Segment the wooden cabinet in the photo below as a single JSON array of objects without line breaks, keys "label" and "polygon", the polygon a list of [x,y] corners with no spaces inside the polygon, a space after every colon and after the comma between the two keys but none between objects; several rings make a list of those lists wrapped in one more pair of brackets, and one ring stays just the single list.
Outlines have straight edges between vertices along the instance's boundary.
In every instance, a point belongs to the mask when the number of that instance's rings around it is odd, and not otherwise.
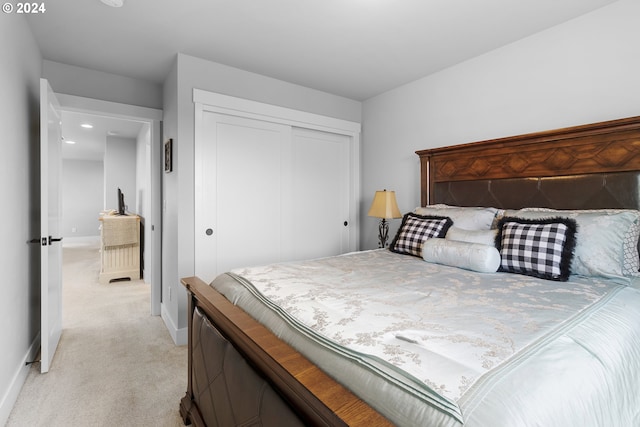
[{"label": "wooden cabinet", "polygon": [[123,279],[135,280],[140,279],[140,217],[136,215],[104,215],[99,218],[101,222],[101,267],[99,277],[100,284],[108,283],[114,280]]}]

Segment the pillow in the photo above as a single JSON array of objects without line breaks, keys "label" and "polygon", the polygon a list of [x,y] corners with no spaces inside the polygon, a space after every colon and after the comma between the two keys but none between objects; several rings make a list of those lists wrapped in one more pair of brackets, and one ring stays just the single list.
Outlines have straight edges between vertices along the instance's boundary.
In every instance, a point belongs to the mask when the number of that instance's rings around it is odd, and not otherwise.
[{"label": "pillow", "polygon": [[571,272],[570,268],[575,245],[576,221],[568,218],[554,218],[535,220],[510,217],[503,217],[499,223],[498,234],[496,238],[496,245],[500,252],[501,258],[501,263],[499,271],[528,275],[545,279],[560,281],[567,281]]},{"label": "pillow", "polygon": [[402,223],[395,237],[390,246],[390,250],[397,253],[413,255],[414,256],[421,257],[422,245],[427,238],[439,238],[444,237],[452,223],[451,219],[447,217],[431,216],[425,216],[412,213],[406,213],[403,218]]},{"label": "pillow", "polygon": [[447,240],[471,243],[476,243],[490,246],[494,246],[497,233],[497,229],[487,230],[466,230],[451,225],[445,237]]},{"label": "pillow", "polygon": [[575,254],[571,267],[571,274],[594,277],[620,278],[638,274],[636,269],[637,239],[634,229],[640,224],[640,212],[632,210],[541,210],[530,208],[516,211],[510,210],[505,213],[522,218],[536,219],[559,215],[575,219],[578,229]]},{"label": "pillow", "polygon": [[490,207],[466,207],[452,206],[440,204],[423,207],[417,207],[413,212],[420,215],[426,215],[445,216],[451,218],[456,227],[468,230],[489,230],[496,214],[497,209]]},{"label": "pillow", "polygon": [[[505,213],[506,212],[508,212],[504,209],[497,209],[497,211],[493,222],[491,226],[491,229],[493,229],[497,230],[499,221],[505,216]],[[506,215],[506,216],[510,216],[508,215]]]},{"label": "pillow", "polygon": [[500,266],[501,260],[500,254],[495,247],[476,243],[471,243],[441,239],[429,239],[423,243],[422,256],[425,261],[434,263],[447,265],[484,273],[489,273],[496,272]]},{"label": "pillow", "polygon": [[[614,215],[626,212],[635,215],[636,219],[627,229],[622,241],[622,275],[627,276],[640,276],[640,254],[638,248],[638,242],[640,238],[640,211],[628,209],[605,209],[583,210],[557,210],[546,208],[524,208],[520,211],[529,212],[549,212],[555,215],[573,217],[577,219],[582,214],[591,214]],[[578,245],[580,242],[580,237],[578,237]]]}]

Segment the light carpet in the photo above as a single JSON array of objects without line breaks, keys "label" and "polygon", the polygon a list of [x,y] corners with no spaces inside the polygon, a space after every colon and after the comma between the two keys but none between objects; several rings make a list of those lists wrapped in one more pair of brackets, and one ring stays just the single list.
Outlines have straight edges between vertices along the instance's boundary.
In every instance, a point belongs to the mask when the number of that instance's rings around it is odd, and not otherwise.
[{"label": "light carpet", "polygon": [[183,426],[179,413],[179,401],[184,396],[187,385],[187,347],[174,344],[161,318],[150,314],[150,287],[142,281],[120,281],[102,285],[98,283],[99,265],[99,251],[96,243],[64,246],[63,289],[63,330],[60,343],[48,374],[39,374],[40,363],[33,364],[6,426]]}]

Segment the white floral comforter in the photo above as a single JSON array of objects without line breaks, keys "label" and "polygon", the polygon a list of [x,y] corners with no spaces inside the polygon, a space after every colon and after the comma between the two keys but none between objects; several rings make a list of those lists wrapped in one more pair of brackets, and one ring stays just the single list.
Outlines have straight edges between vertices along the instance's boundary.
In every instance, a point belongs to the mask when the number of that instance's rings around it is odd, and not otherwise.
[{"label": "white floral comforter", "polygon": [[[629,379],[640,372],[640,333],[636,331],[614,337],[629,329],[640,329],[640,291],[605,280],[578,279],[567,282],[556,282],[505,273],[482,274],[425,262],[418,258],[375,250],[316,260],[237,269],[216,279],[212,285],[284,339],[398,425],[485,426],[542,425],[596,425],[598,420],[624,426],[640,420],[640,410],[618,409],[615,415],[602,415],[606,410],[596,405],[611,405],[612,395],[627,395]],[[601,378],[583,379],[594,367],[570,362],[561,400],[545,388],[558,378],[539,378],[547,374],[557,375],[554,366],[564,366],[565,356],[576,360],[592,345],[606,349],[613,345],[624,347],[616,350],[628,353],[625,362],[612,362],[604,381],[612,387],[601,404],[595,396],[588,404],[596,406],[596,416],[579,415],[584,401],[574,410],[565,395],[578,393],[587,384],[597,389],[603,387]],[[594,327],[602,328],[602,322],[614,323],[604,335],[615,344],[605,343],[591,331]],[[562,410],[543,415],[542,407],[567,400]],[[630,304],[633,299],[636,303],[623,309],[611,309],[618,303]],[[636,381],[633,392],[640,395],[640,381]],[[545,395],[555,396],[547,403]],[[571,334],[581,335],[577,341]],[[636,409],[640,401],[634,397]]]}]

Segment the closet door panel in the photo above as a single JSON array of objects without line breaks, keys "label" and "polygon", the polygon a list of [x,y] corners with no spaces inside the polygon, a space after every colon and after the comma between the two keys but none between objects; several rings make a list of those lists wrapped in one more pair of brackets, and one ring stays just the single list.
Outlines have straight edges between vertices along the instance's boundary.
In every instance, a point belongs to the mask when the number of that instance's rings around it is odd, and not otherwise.
[{"label": "closet door panel", "polygon": [[293,245],[294,259],[308,259],[336,255],[349,251],[349,235],[350,217],[349,212],[350,180],[349,176],[350,166],[350,137],[331,133],[293,127],[293,191],[294,205],[292,225],[293,231]]},{"label": "closet door panel", "polygon": [[196,208],[196,251],[197,257],[196,274],[210,281],[218,274],[238,267],[276,262],[289,255],[289,251],[284,247],[282,237],[290,234],[287,224],[290,220],[291,204],[288,196],[291,192],[291,179],[286,170],[290,162],[290,127],[262,121],[204,112],[203,116],[204,134],[202,152],[204,157],[199,159],[202,178],[199,204]]}]

